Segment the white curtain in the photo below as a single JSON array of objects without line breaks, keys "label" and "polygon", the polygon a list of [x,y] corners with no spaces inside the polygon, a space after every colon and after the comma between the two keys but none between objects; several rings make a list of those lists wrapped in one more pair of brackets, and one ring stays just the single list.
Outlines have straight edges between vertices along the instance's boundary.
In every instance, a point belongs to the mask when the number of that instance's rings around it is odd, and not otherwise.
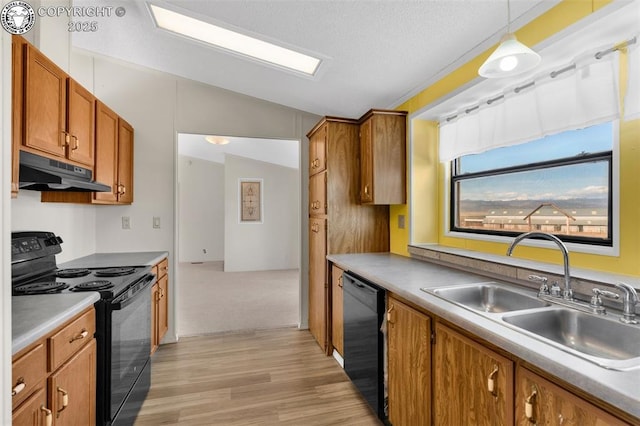
[{"label": "white curtain", "polygon": [[[440,161],[445,162],[467,154],[479,153],[494,148],[522,143],[567,130],[581,128],[617,118],[620,112],[619,81],[619,52],[614,52],[595,60],[594,54],[603,48],[577,57],[565,67],[559,67],[554,70],[572,69],[557,74],[549,72],[540,73],[531,81],[510,87],[474,105],[461,110],[454,119],[440,120]],[[629,75],[639,76],[630,69]],[[626,104],[635,102],[627,97]]]}]

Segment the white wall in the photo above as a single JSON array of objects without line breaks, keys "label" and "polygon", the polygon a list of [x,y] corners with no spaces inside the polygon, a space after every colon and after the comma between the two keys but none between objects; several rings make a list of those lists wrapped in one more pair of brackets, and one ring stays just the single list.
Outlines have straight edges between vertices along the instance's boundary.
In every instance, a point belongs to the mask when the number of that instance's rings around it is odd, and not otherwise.
[{"label": "white wall", "polygon": [[224,259],[224,238],[225,228],[224,205],[224,165],[219,163],[204,160],[192,157],[179,155],[178,168],[179,220],[178,228],[179,262],[195,262],[220,261]]},{"label": "white wall", "polygon": [[[225,244],[224,271],[245,271],[291,269],[298,268],[300,255],[299,238],[300,234],[299,171],[294,169],[263,162],[230,155],[225,156]],[[239,182],[241,178],[262,179],[263,216],[261,223],[240,223],[239,218]]]}]

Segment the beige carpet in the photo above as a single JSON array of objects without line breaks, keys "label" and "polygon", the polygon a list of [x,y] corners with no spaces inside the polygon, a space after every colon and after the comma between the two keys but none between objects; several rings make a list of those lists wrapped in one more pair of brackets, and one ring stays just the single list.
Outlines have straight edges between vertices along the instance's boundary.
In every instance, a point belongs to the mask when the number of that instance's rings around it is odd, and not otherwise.
[{"label": "beige carpet", "polygon": [[206,262],[201,264],[179,263],[177,279],[178,303],[177,309],[178,325],[177,333],[180,337],[243,330],[253,330],[297,326],[299,319],[299,270],[286,270],[247,272],[224,272],[222,262]]}]

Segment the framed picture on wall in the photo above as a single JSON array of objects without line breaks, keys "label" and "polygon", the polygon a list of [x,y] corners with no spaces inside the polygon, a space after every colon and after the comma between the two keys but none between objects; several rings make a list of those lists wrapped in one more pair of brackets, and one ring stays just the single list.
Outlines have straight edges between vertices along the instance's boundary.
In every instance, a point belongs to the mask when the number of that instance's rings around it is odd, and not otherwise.
[{"label": "framed picture on wall", "polygon": [[240,223],[262,223],[263,199],[262,189],[263,179],[258,179],[240,178],[240,207]]}]

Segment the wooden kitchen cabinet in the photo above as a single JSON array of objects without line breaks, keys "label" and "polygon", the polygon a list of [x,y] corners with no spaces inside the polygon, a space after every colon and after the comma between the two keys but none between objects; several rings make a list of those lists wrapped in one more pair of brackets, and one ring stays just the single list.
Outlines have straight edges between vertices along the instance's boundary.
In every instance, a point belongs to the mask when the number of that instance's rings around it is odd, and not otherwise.
[{"label": "wooden kitchen cabinet", "polygon": [[95,308],[90,307],[36,342],[14,355],[12,365],[12,425],[17,426],[52,424],[54,426],[69,425],[95,425],[96,385],[96,342],[94,338],[95,328]]},{"label": "wooden kitchen cabinet", "polygon": [[467,424],[492,426],[501,425],[511,425],[514,421],[514,365],[512,361],[440,323],[435,324],[434,363],[434,386],[433,390],[434,424],[441,425]]},{"label": "wooden kitchen cabinet", "polygon": [[387,305],[388,365],[388,390],[389,420],[395,426],[418,426],[431,424],[431,321],[430,317],[416,310],[390,295]]},{"label": "wooden kitchen cabinet", "polygon": [[325,117],[308,133],[310,154],[309,209],[309,329],[325,353],[330,354],[332,350],[330,305],[331,301],[330,274],[326,258],[327,254],[370,252],[386,252],[389,248],[389,215],[388,206],[363,206],[359,201],[359,164],[358,121],[333,117]]},{"label": "wooden kitchen cabinet", "polygon": [[339,267],[335,265],[332,265],[331,270],[331,281],[332,285],[331,292],[332,296],[331,311],[332,311],[331,318],[331,328],[332,332],[331,337],[333,347],[342,357],[344,353],[344,348],[343,344],[344,334],[343,301],[343,270]]},{"label": "wooden kitchen cabinet", "polygon": [[151,290],[152,296],[151,317],[152,323],[151,330],[152,334],[151,339],[151,353],[155,352],[165,335],[168,329],[168,259],[165,258],[153,267],[153,272],[156,276],[156,281],[153,285]]},{"label": "wooden kitchen cabinet", "polygon": [[94,161],[95,133],[94,123],[95,117],[95,99],[92,94],[76,82],[35,47],[26,42],[24,65],[24,94],[23,117],[24,134],[22,140],[22,149],[52,158],[64,159],[93,170]]},{"label": "wooden kitchen cabinet", "polygon": [[[587,426],[606,425],[610,426],[629,425],[583,399],[573,394],[529,370],[520,366],[516,370],[516,425],[529,426],[536,424],[543,425],[574,425]],[[530,404],[530,416],[527,416],[526,404]]]},{"label": "wooden kitchen cabinet", "polygon": [[361,156],[360,172],[361,170],[360,195],[362,203],[389,205],[406,203],[406,115],[406,111],[378,110],[372,109],[361,118],[359,132]]},{"label": "wooden kitchen cabinet", "polygon": [[118,181],[117,185],[118,199],[118,204],[131,204],[133,201],[133,177],[134,143],[134,130],[132,126],[121,117],[119,117],[118,124]]}]

